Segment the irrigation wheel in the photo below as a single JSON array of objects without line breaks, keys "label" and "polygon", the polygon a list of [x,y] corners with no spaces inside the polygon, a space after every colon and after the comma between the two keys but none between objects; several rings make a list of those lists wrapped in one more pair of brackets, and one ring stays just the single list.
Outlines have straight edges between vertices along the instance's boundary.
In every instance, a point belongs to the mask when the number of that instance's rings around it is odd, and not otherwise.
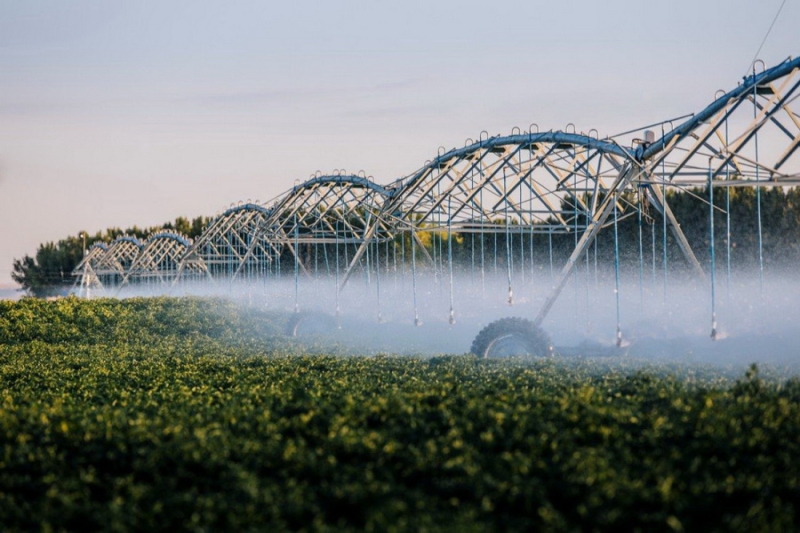
[{"label": "irrigation wheel", "polygon": [[476,337],[471,346],[471,352],[482,358],[491,358],[520,356],[547,357],[553,356],[553,346],[545,332],[531,321],[520,317],[510,317],[497,320],[487,325]]},{"label": "irrigation wheel", "polygon": [[301,337],[323,335],[332,332],[338,328],[338,323],[335,317],[321,312],[297,312],[292,315],[287,325],[286,334],[293,337]]}]

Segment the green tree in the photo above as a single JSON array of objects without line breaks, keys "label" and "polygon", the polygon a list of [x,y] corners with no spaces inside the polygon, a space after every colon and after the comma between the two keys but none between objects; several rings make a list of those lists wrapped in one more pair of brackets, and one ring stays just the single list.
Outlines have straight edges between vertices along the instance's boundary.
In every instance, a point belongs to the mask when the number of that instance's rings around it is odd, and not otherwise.
[{"label": "green tree", "polygon": [[71,236],[59,241],[41,244],[33,257],[26,255],[19,259],[15,259],[13,263],[12,277],[28,294],[38,297],[44,297],[62,294],[67,291],[75,281],[71,274],[83,256],[84,236],[87,248],[96,242],[109,243],[119,236],[128,235],[143,239],[154,233],[165,230],[177,231],[191,238],[195,238],[202,233],[210,219],[202,216],[191,220],[180,216],[173,222],[148,228],[132,227],[124,230],[119,228],[109,228],[91,235],[87,232],[79,232],[78,236]]}]

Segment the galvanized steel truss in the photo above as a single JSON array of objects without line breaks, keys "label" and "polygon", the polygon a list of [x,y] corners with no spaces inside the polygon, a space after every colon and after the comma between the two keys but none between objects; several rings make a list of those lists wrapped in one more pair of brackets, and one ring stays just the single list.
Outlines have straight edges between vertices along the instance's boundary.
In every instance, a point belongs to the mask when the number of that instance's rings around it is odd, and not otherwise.
[{"label": "galvanized steel truss", "polygon": [[[181,261],[192,243],[190,239],[180,234],[169,232],[161,232],[151,236],[145,241],[141,250],[131,265],[124,274],[120,287],[132,282],[153,284],[154,283],[169,286],[176,280],[180,272]],[[192,273],[200,269],[195,264],[188,264],[182,271],[184,275]]]},{"label": "galvanized steel truss", "polygon": [[98,276],[96,271],[99,264],[109,247],[104,243],[95,243],[85,253],[83,258],[73,270],[71,274],[76,277],[76,281],[72,289],[78,288],[78,293],[80,296],[89,297],[91,290],[97,289],[102,290],[104,287]]},{"label": "galvanized steel truss", "polygon": [[114,240],[99,260],[95,268],[95,272],[103,283],[107,286],[113,286],[120,283],[134,262],[143,246],[139,239],[129,236],[121,236]]},{"label": "galvanized steel truss", "polygon": [[[459,149],[443,151],[417,171],[382,187],[365,176],[339,174],[317,175],[281,195],[268,206],[250,203],[234,206],[216,218],[191,247],[174,239],[153,239],[153,250],[135,261],[143,244],[127,236],[116,240],[106,250],[92,249],[74,274],[111,280],[140,276],[176,281],[184,272],[209,278],[263,277],[279,267],[281,252],[288,250],[306,271],[298,246],[357,246],[341,281],[342,286],[372,244],[394,239],[399,235],[446,231],[459,234],[513,232],[575,233],[577,243],[537,321],[543,320],[574,266],[614,211],[622,214],[641,207],[630,199],[646,194],[651,204],[664,213],[680,245],[698,272],[702,271],[666,202],[665,188],[705,185],[709,179],[722,186],[783,186],[800,184],[800,116],[794,111],[800,92],[800,58],[745,77],[737,88],[721,95],[705,109],[673,128],[668,120],[654,133],[645,132],[644,139],[605,139],[572,131],[518,132],[508,136],[484,137]],[[180,254],[180,243],[186,248],[176,272],[172,269]],[[168,258],[169,267],[161,263],[159,257]]]},{"label": "galvanized steel truss", "polygon": [[280,250],[276,244],[266,239],[265,235],[260,229],[271,214],[270,210],[260,204],[247,203],[232,207],[214,219],[188,250],[181,264],[179,276],[190,269],[210,279],[223,278],[230,279],[260,277],[264,276]]}]

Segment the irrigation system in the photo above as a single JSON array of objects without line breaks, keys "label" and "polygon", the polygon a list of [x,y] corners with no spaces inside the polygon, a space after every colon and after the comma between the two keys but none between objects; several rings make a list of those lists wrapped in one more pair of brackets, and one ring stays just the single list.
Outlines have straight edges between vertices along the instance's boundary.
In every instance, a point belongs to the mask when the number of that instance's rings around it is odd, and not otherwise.
[{"label": "irrigation system", "polygon": [[[651,247],[652,270],[656,277],[656,231],[652,231],[652,243],[643,242],[641,226],[658,215],[663,256],[657,260],[667,284],[667,233],[678,246],[696,281],[709,290],[711,337],[717,337],[717,257],[730,259],[730,239],[725,239],[727,249],[717,250],[713,226],[715,212],[730,216],[729,204],[715,205],[714,189],[744,187],[756,189],[759,275],[763,276],[761,190],[767,187],[792,187],[800,183],[800,116],[793,109],[800,94],[800,59],[789,59],[767,70],[759,61],[732,91],[719,91],[711,104],[699,112],[603,138],[594,130],[579,133],[572,124],[561,130],[540,131],[537,125],[493,137],[485,133],[452,150],[441,149],[418,170],[381,186],[364,173],[318,172],[271,201],[233,205],[215,218],[194,242],[177,233],[157,233],[143,242],[125,235],[108,244],[93,244],[73,273],[79,294],[121,294],[144,287],[169,293],[188,287],[245,288],[253,297],[276,298],[273,287],[282,287],[282,299],[290,299],[296,314],[291,333],[298,334],[302,321],[321,320],[308,308],[339,317],[349,291],[359,291],[354,305],[385,322],[389,309],[399,309],[391,319],[422,325],[422,313],[440,313],[450,325],[459,319],[458,301],[502,300],[506,311],[477,335],[471,349],[482,356],[523,351],[541,353],[551,349],[541,326],[572,280],[578,301],[578,276],[597,276],[597,237],[603,230],[613,233],[616,346],[624,345],[620,316],[620,254],[617,230],[620,221],[633,216],[639,221],[640,285],[644,278],[644,248]],[[668,191],[708,189],[709,260],[699,261],[670,207]],[[570,246],[554,253],[553,241]],[[508,318],[522,308],[526,318]],[[438,302],[426,308],[425,299]]]}]

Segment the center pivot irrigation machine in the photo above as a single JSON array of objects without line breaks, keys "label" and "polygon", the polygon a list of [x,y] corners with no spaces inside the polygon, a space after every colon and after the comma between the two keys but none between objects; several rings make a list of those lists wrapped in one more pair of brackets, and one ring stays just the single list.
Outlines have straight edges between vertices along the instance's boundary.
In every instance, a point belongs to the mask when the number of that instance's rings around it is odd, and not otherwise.
[{"label": "center pivot irrigation machine", "polygon": [[[159,233],[142,242],[126,236],[91,248],[74,271],[80,291],[182,290],[245,291],[250,298],[263,297],[268,306],[290,303],[295,312],[289,328],[292,336],[336,328],[351,311],[369,315],[377,322],[421,326],[424,322],[476,325],[471,351],[483,357],[523,353],[547,356],[553,349],[543,326],[571,281],[576,308],[584,306],[593,321],[611,323],[609,350],[626,345],[621,324],[621,284],[626,254],[642,305],[646,305],[644,272],[652,267],[653,287],[659,266],[666,296],[669,270],[681,265],[707,297],[711,337],[717,338],[717,247],[730,275],[730,191],[735,187],[754,188],[758,206],[758,276],[763,276],[761,190],[767,187],[793,187],[800,181],[800,116],[791,109],[798,96],[800,59],[789,59],[767,70],[759,61],[735,89],[722,92],[702,111],[602,139],[595,130],[579,134],[572,125],[560,131],[540,131],[536,125],[501,136],[482,135],[459,148],[444,150],[411,174],[381,186],[365,175],[336,171],[329,175],[317,174],[268,203],[244,202],[217,216],[194,242],[173,233]],[[708,236],[701,263],[667,202],[674,188],[703,195]],[[619,228],[626,219],[637,223],[638,237],[620,249]],[[610,287],[607,313],[590,289],[603,281]],[[720,247],[715,241],[714,219],[723,216],[727,233]],[[683,257],[668,257],[668,241]]]}]

